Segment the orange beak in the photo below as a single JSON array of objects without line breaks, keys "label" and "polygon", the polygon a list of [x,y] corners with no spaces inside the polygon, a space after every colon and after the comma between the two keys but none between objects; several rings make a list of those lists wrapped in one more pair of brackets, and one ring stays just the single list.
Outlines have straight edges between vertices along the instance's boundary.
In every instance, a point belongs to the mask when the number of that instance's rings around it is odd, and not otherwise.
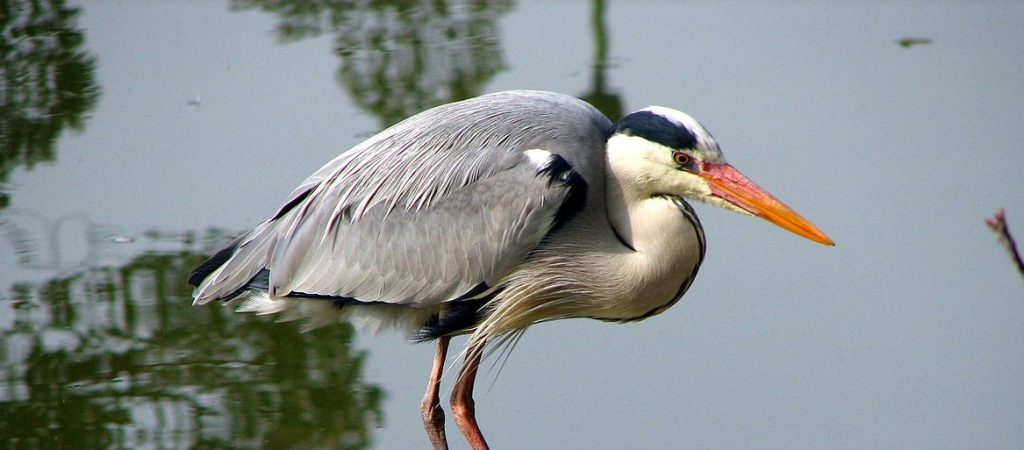
[{"label": "orange beak", "polygon": [[793,210],[760,187],[730,165],[726,163],[715,164],[709,163],[703,163],[700,175],[710,184],[713,195],[717,196],[750,213],[798,235],[825,245],[834,246],[834,242],[816,227]]}]

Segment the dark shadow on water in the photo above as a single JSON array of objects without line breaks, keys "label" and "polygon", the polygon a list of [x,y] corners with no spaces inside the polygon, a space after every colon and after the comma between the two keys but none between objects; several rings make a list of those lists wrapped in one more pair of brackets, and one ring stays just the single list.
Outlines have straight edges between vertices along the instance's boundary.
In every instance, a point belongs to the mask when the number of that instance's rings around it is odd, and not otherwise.
[{"label": "dark shadow on water", "polygon": [[0,440],[4,448],[329,448],[359,449],[372,447],[372,430],[381,424],[382,389],[363,380],[363,364],[366,354],[351,347],[352,329],[344,324],[301,334],[296,323],[276,323],[264,317],[236,314],[218,305],[194,309],[190,304],[190,288],[183,283],[191,269],[206,257],[191,241],[202,241],[203,250],[223,241],[223,235],[212,233],[200,239],[187,239],[178,251],[145,252],[119,267],[95,267],[39,284],[18,283],[0,295]]}]

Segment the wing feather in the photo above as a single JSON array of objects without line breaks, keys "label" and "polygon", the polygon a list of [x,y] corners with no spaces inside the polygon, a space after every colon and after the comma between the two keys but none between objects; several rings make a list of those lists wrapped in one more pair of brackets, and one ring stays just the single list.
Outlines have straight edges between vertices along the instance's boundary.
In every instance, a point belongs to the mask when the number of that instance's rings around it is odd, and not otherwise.
[{"label": "wing feather", "polygon": [[357,301],[415,305],[431,305],[454,300],[484,284],[493,287],[536,248],[552,228],[567,197],[580,198],[587,185],[585,178],[553,173],[523,152],[534,148],[552,152],[550,160],[571,170],[576,163],[586,171],[602,166],[602,143],[611,123],[589,105],[556,94],[519,92],[498,94],[444,106],[422,113],[382,132],[329,162],[295,189],[275,216],[240,238],[231,257],[199,283],[195,291],[196,303],[236,297],[264,268],[270,272],[266,288],[271,298],[298,296],[348,297]]},{"label": "wing feather", "polygon": [[[570,187],[562,185],[549,186],[548,180],[523,154],[495,150],[498,158],[515,160],[502,162],[504,171],[462,187],[425,209],[392,209],[382,202],[362,213],[361,219],[340,223],[330,231],[324,225],[330,218],[313,214],[289,236],[288,245],[278,245],[278,254],[269,266],[271,294],[279,296],[292,292],[355,298],[364,301],[410,304],[432,304],[454,299],[481,282],[494,283],[536,247],[551,227],[560,204],[567,197]],[[324,239],[329,245],[310,245]]]}]

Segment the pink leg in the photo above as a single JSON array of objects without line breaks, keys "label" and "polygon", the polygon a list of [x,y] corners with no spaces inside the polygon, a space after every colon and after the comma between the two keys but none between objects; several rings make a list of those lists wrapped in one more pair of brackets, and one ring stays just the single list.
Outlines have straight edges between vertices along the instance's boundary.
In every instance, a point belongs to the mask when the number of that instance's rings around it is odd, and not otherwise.
[{"label": "pink leg", "polygon": [[460,429],[470,445],[475,450],[490,450],[476,422],[474,402],[472,395],[479,364],[481,359],[484,343],[480,343],[468,349],[466,361],[452,394],[452,412]]},{"label": "pink leg", "polygon": [[450,337],[443,336],[438,339],[435,355],[426,393],[421,404],[421,412],[425,428],[429,438],[435,450],[448,450],[444,425],[445,420],[443,410],[440,405],[439,394],[439,387],[444,365]]}]

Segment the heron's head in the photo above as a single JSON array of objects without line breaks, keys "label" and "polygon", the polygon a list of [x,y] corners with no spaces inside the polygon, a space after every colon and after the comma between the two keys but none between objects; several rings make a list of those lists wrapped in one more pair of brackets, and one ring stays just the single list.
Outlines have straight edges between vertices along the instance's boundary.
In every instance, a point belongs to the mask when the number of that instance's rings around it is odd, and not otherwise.
[{"label": "heron's head", "polygon": [[757,216],[805,238],[827,245],[834,245],[833,241],[812,224],[727,163],[715,139],[695,120],[687,114],[669,108],[653,106],[628,114],[617,125],[607,144],[608,156],[616,170],[616,176],[625,177],[649,195],[674,195],[711,204],[743,214]]}]

